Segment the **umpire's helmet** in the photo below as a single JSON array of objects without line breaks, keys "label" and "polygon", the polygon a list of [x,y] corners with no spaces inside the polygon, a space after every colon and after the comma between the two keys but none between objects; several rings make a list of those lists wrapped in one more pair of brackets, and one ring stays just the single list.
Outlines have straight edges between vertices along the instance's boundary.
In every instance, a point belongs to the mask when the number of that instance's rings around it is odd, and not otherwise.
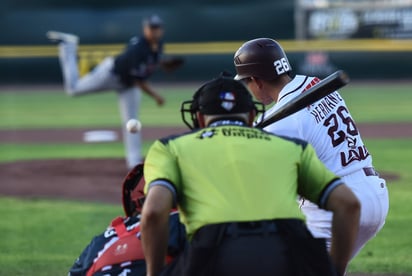
[{"label": "umpire's helmet", "polygon": [[[264,106],[260,103],[254,102],[249,91],[241,82],[225,76],[221,76],[206,83],[197,90],[193,96],[193,100],[183,102],[181,107],[182,121],[191,129],[199,128],[199,123],[196,114],[198,112],[205,115],[222,115],[230,118],[237,114],[247,113],[253,111],[257,114],[264,113]],[[188,113],[192,122],[191,122],[185,117]]]},{"label": "umpire's helmet", "polygon": [[289,72],[292,70],[286,55],[284,51],[278,42],[272,39],[266,38],[260,38],[251,40],[243,44],[237,51],[234,56],[234,62],[237,73],[235,77],[236,80],[240,80],[252,77],[260,78],[266,80],[274,80],[280,76]]}]

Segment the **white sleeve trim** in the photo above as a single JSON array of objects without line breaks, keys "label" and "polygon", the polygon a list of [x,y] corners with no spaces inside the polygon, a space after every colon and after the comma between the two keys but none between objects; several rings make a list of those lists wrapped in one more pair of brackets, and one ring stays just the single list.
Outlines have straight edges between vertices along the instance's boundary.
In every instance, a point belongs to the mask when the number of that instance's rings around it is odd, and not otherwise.
[{"label": "white sleeve trim", "polygon": [[173,199],[173,205],[175,206],[177,202],[177,193],[175,188],[173,184],[170,182],[166,180],[156,180],[152,182],[151,182],[149,186],[149,191],[152,187],[157,186],[161,186],[166,188],[172,193]]},{"label": "white sleeve trim", "polygon": [[329,197],[330,193],[338,186],[344,184],[344,183],[341,179],[337,179],[335,180],[327,186],[326,190],[323,192],[322,196],[319,201],[319,205],[321,208],[325,208],[325,206]]}]

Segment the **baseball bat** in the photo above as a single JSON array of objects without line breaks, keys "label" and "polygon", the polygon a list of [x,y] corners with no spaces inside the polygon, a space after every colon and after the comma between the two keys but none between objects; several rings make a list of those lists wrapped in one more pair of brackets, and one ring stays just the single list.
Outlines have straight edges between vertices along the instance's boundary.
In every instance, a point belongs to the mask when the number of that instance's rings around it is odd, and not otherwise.
[{"label": "baseball bat", "polygon": [[263,129],[263,128],[284,118],[299,111],[304,108],[314,103],[349,83],[349,77],[344,71],[340,70],[330,75],[299,95],[277,110],[269,117],[259,123],[254,127]]}]

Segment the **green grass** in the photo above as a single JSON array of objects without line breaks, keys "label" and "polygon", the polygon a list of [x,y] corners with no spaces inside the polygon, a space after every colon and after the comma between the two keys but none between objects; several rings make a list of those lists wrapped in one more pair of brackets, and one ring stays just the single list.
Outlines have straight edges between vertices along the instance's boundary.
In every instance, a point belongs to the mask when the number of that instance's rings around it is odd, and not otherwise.
[{"label": "green grass", "polygon": [[0,224],[0,231],[2,235],[0,242],[0,275],[35,275],[44,276],[67,275],[68,270],[83,249],[93,237],[104,230],[115,216],[122,215],[122,211],[119,206],[110,205],[42,200],[22,200],[10,198],[0,198],[0,216],[2,220]]},{"label": "green grass", "polygon": [[[4,92],[0,93],[0,129],[44,128],[99,127],[119,127],[120,123],[120,117],[116,93],[103,93],[73,98],[66,96],[64,92],[60,91],[36,91],[34,92]],[[150,97],[143,95],[141,104],[140,119],[144,125],[181,125],[180,112],[180,105],[183,100],[190,99],[193,92],[193,90],[185,88],[181,90],[173,89],[169,89],[163,93],[166,99],[166,104],[162,107],[158,107]]]},{"label": "green grass", "polygon": [[369,85],[365,84],[350,84],[341,90],[342,97],[344,98],[353,116],[357,122],[412,122],[412,99],[411,88],[409,84],[396,85],[392,84]]},{"label": "green grass", "polygon": [[[92,237],[102,231],[114,216],[122,214],[119,206],[50,200],[24,200],[9,198],[0,198],[0,230],[3,236],[0,242],[0,275],[64,275],[80,252]],[[381,233],[366,246],[351,264],[350,271],[355,272],[394,273],[412,274],[412,239],[409,234],[412,223],[412,206],[410,202],[412,195],[412,171],[410,167],[410,159],[412,155],[412,140],[367,140],[367,145],[374,158],[374,163],[378,170],[401,174],[401,180],[388,183],[390,194],[390,212],[385,226]],[[0,92],[0,129],[100,127],[119,127],[120,122],[116,94],[110,93],[74,98],[69,98],[61,91],[37,92],[32,93],[22,92]],[[352,84],[341,91],[357,122],[412,122],[412,97],[407,85],[376,85],[372,86]],[[0,162],[9,162],[19,160],[61,158],[120,158],[125,154],[121,142],[103,144],[0,144]],[[186,88],[181,90],[173,88],[162,90],[168,101],[167,105],[159,109],[150,98],[144,96],[141,111],[141,120],[144,125],[162,126],[171,125],[182,125],[179,112],[181,100],[190,99],[194,89]],[[143,151],[146,152],[150,142],[145,142]]]},{"label": "green grass", "polygon": [[368,140],[366,142],[369,150],[374,158],[374,164],[378,171],[395,172],[401,176],[400,181],[388,181],[388,185],[390,198],[390,208],[388,217],[385,225],[383,229],[376,238],[369,242],[366,246],[354,260],[350,267],[350,271],[363,272],[375,272],[408,273],[412,274],[412,238],[410,229],[412,221],[412,206],[410,203],[412,196],[412,172],[410,169],[410,158],[412,155],[412,140]]},{"label": "green grass", "polygon": [[[0,144],[0,162],[9,162],[19,160],[52,159],[75,158],[124,158],[124,148],[122,143],[86,143],[84,144],[34,144],[36,145],[28,144]],[[150,140],[143,143],[142,152],[145,155],[151,144]]]},{"label": "green grass", "polygon": [[[90,127],[119,127],[120,121],[117,100],[117,95],[113,93],[104,93],[74,98],[70,98],[61,91],[35,91],[33,92],[6,92],[0,93],[0,129],[45,128]],[[357,122],[412,122],[412,96],[408,85],[379,85],[351,84],[340,90]],[[182,89],[172,88],[159,89],[168,101],[164,107],[158,108],[150,98],[144,95],[141,106],[140,118],[143,124],[156,126],[167,125],[182,125],[179,111],[181,102],[190,99],[197,86]]]},{"label": "green grass", "polygon": [[[0,198],[0,216],[3,220],[0,224],[0,230],[3,236],[0,240],[0,248],[4,249],[0,253],[0,275],[64,275],[66,271],[91,237],[102,231],[114,216],[121,214],[120,206],[41,200],[21,200],[5,198]],[[412,273],[412,239],[409,231],[412,220],[412,206],[410,202],[412,195],[412,173],[409,161],[412,154],[412,140],[367,140],[368,149],[373,154],[376,168],[380,171],[398,173],[401,177],[400,181],[388,182],[390,193],[390,212],[385,227],[376,238],[369,242],[352,263],[350,267],[350,272],[399,273]],[[23,145],[15,159],[25,158],[24,152],[31,152],[31,158],[86,157],[84,149],[92,155],[93,149],[67,145],[67,149],[72,148],[70,154],[65,155],[64,151],[60,154],[54,153],[53,146]],[[115,145],[116,150],[103,150],[105,146],[101,144],[102,148],[105,157],[121,157],[122,149],[121,144]]]}]

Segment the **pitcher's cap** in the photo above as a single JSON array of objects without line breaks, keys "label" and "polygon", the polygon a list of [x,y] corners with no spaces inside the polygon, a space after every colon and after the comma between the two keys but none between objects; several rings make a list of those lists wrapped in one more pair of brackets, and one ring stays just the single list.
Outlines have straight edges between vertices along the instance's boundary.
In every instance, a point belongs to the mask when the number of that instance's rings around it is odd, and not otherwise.
[{"label": "pitcher's cap", "polygon": [[158,15],[154,14],[155,15],[152,15],[143,19],[143,26],[148,26],[154,28],[158,28],[163,26],[163,21]]}]

